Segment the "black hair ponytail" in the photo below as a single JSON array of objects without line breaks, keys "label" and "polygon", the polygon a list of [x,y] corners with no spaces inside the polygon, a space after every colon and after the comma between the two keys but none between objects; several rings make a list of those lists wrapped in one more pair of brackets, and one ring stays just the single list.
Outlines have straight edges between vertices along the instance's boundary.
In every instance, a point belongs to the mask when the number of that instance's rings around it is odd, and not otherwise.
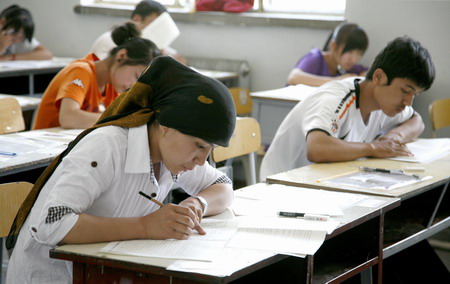
[{"label": "black hair ponytail", "polygon": [[127,60],[122,64],[127,65],[148,65],[152,59],[160,55],[161,55],[160,51],[154,43],[148,39],[144,39],[140,37],[140,32],[137,28],[135,24],[131,22],[126,23],[117,27],[112,31],[111,35],[112,39],[118,46],[111,50],[109,56],[113,56],[121,49],[126,49],[127,53]]}]

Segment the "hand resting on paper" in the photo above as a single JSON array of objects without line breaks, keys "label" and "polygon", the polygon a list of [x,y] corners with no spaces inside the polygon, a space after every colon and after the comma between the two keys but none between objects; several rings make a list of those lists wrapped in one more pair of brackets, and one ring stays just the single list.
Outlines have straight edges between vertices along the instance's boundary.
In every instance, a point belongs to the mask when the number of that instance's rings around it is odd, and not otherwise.
[{"label": "hand resting on paper", "polygon": [[399,156],[413,156],[413,154],[404,143],[402,143],[397,140],[384,136],[383,136],[370,143],[374,151],[372,152],[374,153],[373,157],[382,158],[392,157]]}]

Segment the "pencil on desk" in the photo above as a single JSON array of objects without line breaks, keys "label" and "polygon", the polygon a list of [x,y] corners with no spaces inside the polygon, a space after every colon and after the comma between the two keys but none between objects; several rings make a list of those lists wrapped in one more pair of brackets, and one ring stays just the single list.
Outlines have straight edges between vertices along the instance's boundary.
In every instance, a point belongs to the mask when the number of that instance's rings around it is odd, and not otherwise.
[{"label": "pencil on desk", "polygon": [[321,182],[326,180],[330,180],[331,179],[336,178],[350,174],[358,172],[358,170],[352,170],[354,171],[350,171],[338,174],[323,178],[316,180],[316,182]]},{"label": "pencil on desk", "polygon": [[153,198],[141,191],[139,191],[139,194],[143,196],[153,202],[161,207],[165,205],[164,204],[157,200]]}]

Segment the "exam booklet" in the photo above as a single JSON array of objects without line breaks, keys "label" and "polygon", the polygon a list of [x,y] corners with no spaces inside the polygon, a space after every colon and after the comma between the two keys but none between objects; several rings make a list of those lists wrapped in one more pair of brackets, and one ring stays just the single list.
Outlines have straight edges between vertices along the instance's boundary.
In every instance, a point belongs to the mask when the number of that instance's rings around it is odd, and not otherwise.
[{"label": "exam booklet", "polygon": [[158,48],[163,49],[169,47],[172,42],[180,35],[180,31],[171,17],[168,12],[164,12],[159,16],[155,20],[142,30],[141,35],[144,38],[151,40]]}]

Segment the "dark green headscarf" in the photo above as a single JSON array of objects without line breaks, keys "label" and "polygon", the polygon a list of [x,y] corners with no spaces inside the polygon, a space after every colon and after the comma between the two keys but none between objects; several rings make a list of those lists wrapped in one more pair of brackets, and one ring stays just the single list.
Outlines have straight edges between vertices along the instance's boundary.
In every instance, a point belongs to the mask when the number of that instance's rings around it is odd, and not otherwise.
[{"label": "dark green headscarf", "polygon": [[133,86],[126,92],[122,94],[108,107],[94,126],[82,132],[75,140],[71,142],[66,150],[52,161],[37,181],[22,205],[12,225],[6,244],[8,249],[13,248],[21,228],[41,190],[56,168],[62,160],[78,142],[95,128],[112,125],[128,128],[136,127],[147,124],[155,119],[162,125],[175,129],[185,134],[197,137],[211,143],[226,147],[234,131],[236,116],[233,100],[227,88],[217,80],[202,75],[169,57],[164,56],[155,58],[147,69]]}]

